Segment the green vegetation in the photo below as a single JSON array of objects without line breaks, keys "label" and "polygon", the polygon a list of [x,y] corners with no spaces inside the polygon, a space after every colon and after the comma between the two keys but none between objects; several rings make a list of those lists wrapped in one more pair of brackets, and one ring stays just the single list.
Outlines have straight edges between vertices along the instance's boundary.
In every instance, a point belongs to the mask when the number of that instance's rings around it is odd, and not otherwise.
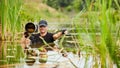
[{"label": "green vegetation", "polygon": [[[36,22],[34,23],[41,21],[39,20],[44,19],[55,22],[55,21],[59,21],[60,22],[66,20],[65,18],[67,18],[67,16],[50,7],[45,4],[44,4],[39,1],[40,2],[35,1],[23,0],[11,0],[13,1],[7,0],[1,0],[0,5],[1,5],[0,18],[1,21],[0,22],[2,26],[1,25],[2,29],[2,40],[12,40],[12,41],[16,39],[14,38],[21,39],[18,37],[19,33],[20,33],[25,30],[21,28],[23,28],[25,24],[25,23],[30,22]],[[63,18],[64,16],[64,20]]]},{"label": "green vegetation", "polygon": [[0,58],[1,62],[0,60],[0,65],[9,64],[13,64],[22,62],[20,60],[24,58],[24,54],[20,44],[16,43],[14,43],[8,42],[10,43],[2,43],[2,45],[4,44],[4,46],[2,46],[1,47],[2,50],[1,51],[2,55],[1,53]]},{"label": "green vegetation", "polygon": [[42,19],[46,19],[50,21],[53,19],[57,21],[57,18],[59,20],[61,18],[66,17],[67,18],[65,15],[59,12],[53,8],[50,7],[45,4],[44,4],[39,1],[40,2],[26,0],[24,3],[21,13],[21,15],[22,21],[26,22],[30,21],[35,22],[39,22],[41,18]]},{"label": "green vegetation", "polygon": [[[51,7],[56,8],[56,9],[61,10],[61,11],[68,10],[68,11],[72,11],[75,10],[75,11],[79,12],[80,10],[82,10],[82,9],[88,9],[91,8],[93,6],[93,8],[91,10],[95,10],[94,7],[96,7],[96,9],[98,9],[98,4],[96,3],[97,2],[97,0],[42,0],[43,1],[43,3],[46,3],[47,5],[51,6]],[[115,8],[115,9],[119,9],[117,7],[119,7],[120,1],[119,0],[111,0],[111,7]],[[107,4],[107,8],[109,5],[108,5],[109,2],[106,3]],[[101,0],[99,2],[102,2]],[[106,0],[109,1],[109,0]],[[117,7],[116,6],[117,6]]]},{"label": "green vegetation", "polygon": [[63,8],[65,8],[69,6],[70,5],[72,5],[73,0],[43,0],[43,3],[45,3],[50,6],[56,9],[63,11],[62,7]]},{"label": "green vegetation", "polygon": [[[79,47],[80,45],[80,50],[83,51],[84,51],[88,54],[92,55],[94,57],[95,63],[95,68],[98,68],[98,66],[101,65],[101,68],[113,68],[114,64],[116,64],[118,68],[120,67],[120,56],[118,56],[120,53],[120,49],[119,51],[120,46],[117,43],[118,40],[120,40],[119,30],[120,18],[116,15],[120,15],[120,4],[119,6],[117,1],[117,4],[116,2],[116,0],[114,1],[116,4],[114,5],[118,5],[116,8],[112,7],[112,0],[107,1],[103,0],[99,0],[101,1],[97,1],[93,3],[91,2],[87,2],[87,4],[86,4],[88,9],[84,9],[77,15],[76,16],[73,20],[73,26],[77,27],[76,28],[77,30],[76,32],[80,34],[77,36],[79,43],[80,41]],[[99,55],[100,57],[100,64],[98,64],[98,60],[97,62],[96,59]],[[80,27],[83,29],[77,29],[78,28]],[[82,37],[85,35],[87,37]],[[93,5],[93,6],[90,5],[94,4]],[[88,57],[87,55],[86,58]],[[94,11],[93,9],[94,7]],[[80,23],[81,22],[83,23]],[[88,48],[89,47],[91,48]]]},{"label": "green vegetation", "polygon": [[[71,47],[68,48],[63,45],[63,42],[67,40],[65,40],[64,39],[67,37],[65,35],[61,38],[58,44],[59,44],[60,48],[63,48],[63,53],[70,52],[77,54],[78,52],[79,59],[83,52],[85,52],[85,60],[86,62],[84,66],[86,68],[87,66],[87,62],[89,57],[92,56],[94,64],[93,64],[92,68],[100,68],[98,67],[105,68],[113,68],[115,64],[118,68],[120,68],[120,16],[120,0],[0,0],[0,22],[2,29],[2,40],[11,41],[16,41],[16,38],[22,38],[20,37],[22,36],[18,37],[18,33],[20,33],[24,31],[23,26],[28,22],[39,22],[41,18],[42,19],[47,19],[48,21],[55,22],[62,22],[64,23],[69,20],[70,21],[72,21],[72,28],[74,28],[76,29],[71,31],[78,34],[72,38],[75,42],[76,43],[74,47],[75,48]],[[19,63],[22,56],[23,59],[24,55],[21,46],[16,43],[15,44],[11,43],[9,43],[9,44],[5,46],[1,46],[1,52],[0,59],[5,62],[0,62],[1,65],[6,64]],[[72,18],[71,20],[69,17],[73,16],[72,15],[72,13],[77,15]],[[49,46],[48,43],[47,43],[43,40],[46,46]],[[71,63],[76,67],[78,66],[76,65],[70,60]],[[63,24],[62,26],[61,24],[60,27],[64,28]],[[39,48],[39,50],[43,50],[43,48]],[[46,57],[45,60],[44,62],[46,62]],[[34,60],[31,62],[35,62]],[[44,59],[42,59],[43,62]],[[38,61],[42,62],[41,61],[41,60]],[[68,26],[70,25],[65,25]],[[68,13],[68,17],[67,16]]]},{"label": "green vegetation", "polygon": [[[22,0],[16,0],[18,1],[14,0],[10,1],[12,0],[1,0],[1,4],[0,2],[1,8],[1,18],[2,32],[2,39],[6,40],[4,39],[8,38],[6,39],[11,39],[13,42],[14,36],[15,38],[15,33],[22,31],[21,30],[21,24],[20,13],[22,6]],[[8,35],[10,36],[7,36]]]}]

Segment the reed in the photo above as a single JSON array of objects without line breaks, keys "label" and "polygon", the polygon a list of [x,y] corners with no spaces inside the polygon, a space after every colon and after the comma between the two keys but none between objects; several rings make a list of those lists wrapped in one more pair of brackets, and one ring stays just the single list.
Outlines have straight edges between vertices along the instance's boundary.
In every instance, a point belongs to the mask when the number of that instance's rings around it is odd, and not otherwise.
[{"label": "reed", "polygon": [[1,0],[1,17],[2,31],[2,38],[3,40],[8,39],[13,41],[14,39],[15,33],[19,32],[21,28],[21,27],[20,12],[22,8],[22,0],[11,0],[13,1],[9,0]]},{"label": "reed", "polygon": [[[100,66],[102,68],[113,68],[114,64],[115,65],[119,68],[120,67],[119,63],[120,64],[119,56],[116,55],[119,55],[115,52],[119,52],[119,48],[117,47],[120,47],[116,44],[117,40],[119,40],[120,35],[118,34],[119,32],[120,31],[115,29],[119,29],[120,26],[117,24],[120,24],[120,20],[116,18],[115,12],[119,12],[120,11],[119,6],[120,6],[116,1],[116,0],[112,1],[114,0],[99,0],[94,2],[93,0],[91,2],[87,1],[86,0],[87,6],[88,7],[84,9],[78,14],[77,14],[73,20],[73,28],[75,25],[76,29],[78,30],[76,32],[80,34],[77,36],[78,40],[80,43],[80,48],[81,50],[87,52],[85,53],[89,53],[92,54],[94,58],[95,58],[100,55],[100,64],[97,63],[97,60],[95,61],[96,63],[95,63],[96,65],[94,66]],[[114,9],[114,7],[111,7],[114,2],[117,6],[117,9]],[[89,52],[87,48],[88,47],[90,47],[91,48]],[[83,30],[77,29],[78,28],[81,27],[82,29]],[[118,14],[119,16],[119,13]]]},{"label": "reed", "polygon": [[[22,49],[20,44],[16,43],[3,43],[2,46],[1,54],[2,53],[0,60],[2,61],[0,61],[0,65],[9,64],[13,64],[22,62],[24,62],[20,60],[24,58],[24,53]],[[4,46],[3,47],[3,45],[4,45]]]}]

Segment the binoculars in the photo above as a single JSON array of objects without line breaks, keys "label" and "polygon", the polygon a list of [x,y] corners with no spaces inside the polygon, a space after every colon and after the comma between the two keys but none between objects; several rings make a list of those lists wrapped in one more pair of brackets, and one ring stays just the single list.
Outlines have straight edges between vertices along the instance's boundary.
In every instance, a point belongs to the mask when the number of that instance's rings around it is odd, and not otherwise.
[{"label": "binoculars", "polygon": [[24,34],[26,38],[30,35],[28,34],[31,34],[35,32],[38,32],[38,25],[35,24],[31,22],[28,22],[25,26],[25,30]]}]

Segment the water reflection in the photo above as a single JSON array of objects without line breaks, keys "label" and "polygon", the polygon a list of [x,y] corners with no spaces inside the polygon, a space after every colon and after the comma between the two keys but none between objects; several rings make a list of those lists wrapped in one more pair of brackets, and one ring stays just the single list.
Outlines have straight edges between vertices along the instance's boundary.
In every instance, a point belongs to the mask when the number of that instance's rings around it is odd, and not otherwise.
[{"label": "water reflection", "polygon": [[[61,66],[68,66],[65,68],[70,68],[74,67],[70,65],[72,64],[68,65],[68,60],[68,59],[64,57],[63,58],[61,54],[57,52],[49,51],[47,53],[48,56],[46,60],[48,61],[44,61],[47,63],[41,63],[41,59],[40,61],[39,57],[34,57],[34,60],[32,56],[32,61],[31,58],[26,58],[24,51],[22,48],[20,43],[16,42],[0,42],[0,68],[41,68],[39,67],[46,68],[52,68],[57,66],[57,67],[61,68]],[[66,47],[67,46],[69,47],[70,45],[74,46],[75,45],[71,43],[67,44],[66,45],[66,41],[65,40],[65,45],[63,41],[63,43]],[[67,39],[71,40],[73,38],[71,37],[67,37]],[[58,28],[58,26],[57,28],[55,24],[54,28],[55,26],[55,29]],[[68,25],[66,26],[62,26],[64,27],[68,27]],[[62,25],[57,25],[60,27]],[[61,27],[59,30],[60,30],[63,28]],[[49,24],[52,25],[53,27],[53,24]],[[30,63],[30,64],[27,63],[31,62]],[[66,61],[67,61],[67,62],[63,62]],[[54,30],[53,32],[55,32]],[[31,61],[28,61],[29,60]]]},{"label": "water reflection", "polygon": [[[78,68],[91,68],[95,66],[96,64],[97,66],[97,68],[102,68],[100,67],[101,65],[100,60],[100,56],[96,55],[92,55],[91,53],[82,52],[80,53],[81,55],[79,58],[78,55],[74,54],[71,52],[67,52],[67,57],[63,57],[62,55],[63,54],[56,51],[48,51],[47,54],[47,59],[45,60],[48,60],[44,63],[41,63],[40,60],[39,56],[35,57],[30,57],[26,59],[26,57],[24,53],[24,51],[21,47],[21,44],[16,42],[2,42],[0,46],[0,68],[75,68],[76,65],[77,67]],[[27,62],[25,61],[28,60]],[[116,68],[115,66],[114,68]]]},{"label": "water reflection", "polygon": [[[26,58],[24,51],[22,48],[20,43],[14,42],[2,42],[0,46],[0,68],[51,68],[56,67],[60,67],[62,66],[60,65],[65,66],[67,65],[63,65],[67,63],[68,59],[64,57],[62,57],[62,56],[59,52],[53,51],[48,51],[47,54],[47,59],[45,60],[48,60],[44,62],[46,63],[42,63],[39,57],[32,57],[32,62],[31,59],[30,58],[28,59],[27,57],[27,60],[30,60],[30,61],[26,61]],[[71,64],[67,67],[65,68],[71,68]],[[64,62],[65,61],[67,62]]]},{"label": "water reflection", "polygon": [[[100,61],[99,63],[100,59],[99,56],[93,57],[93,55],[89,54],[87,54],[84,52],[79,53],[82,55],[79,58],[78,55],[71,53],[75,51],[76,52],[78,47],[77,44],[79,44],[79,41],[78,41],[73,37],[78,34],[76,33],[72,33],[68,36],[65,36],[65,38],[62,43],[66,50],[68,55],[67,57],[63,57],[61,53],[54,51],[48,51],[47,54],[47,60],[45,57],[45,61],[42,60],[45,63],[42,63],[40,58],[38,55],[33,57],[26,57],[26,56],[23,49],[22,48],[20,43],[14,42],[4,42],[0,43],[0,68],[75,68],[73,67],[77,66],[77,68],[82,68],[86,67],[87,68],[92,68],[95,64],[93,63],[97,62],[98,68],[101,68],[99,67],[100,65]],[[89,42],[91,42],[89,38],[90,37],[85,34],[81,34],[84,40],[85,44]],[[70,25],[65,25],[67,26],[61,26],[64,27],[70,27]],[[60,40],[58,40],[58,44],[60,44]],[[87,47],[89,51],[89,49],[91,47]],[[72,64],[71,62],[72,60]]]},{"label": "water reflection", "polygon": [[[16,42],[1,42],[0,49],[0,66],[5,65],[11,64],[9,65],[18,63],[22,62],[20,61],[24,56],[24,54],[20,44]],[[13,66],[12,65],[12,67],[13,67]]]}]

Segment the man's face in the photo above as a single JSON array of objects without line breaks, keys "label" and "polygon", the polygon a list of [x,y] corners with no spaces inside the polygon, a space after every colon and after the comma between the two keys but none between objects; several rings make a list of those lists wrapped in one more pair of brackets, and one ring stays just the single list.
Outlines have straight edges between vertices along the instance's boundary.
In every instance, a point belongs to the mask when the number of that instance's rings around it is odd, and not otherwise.
[{"label": "man's face", "polygon": [[44,33],[47,32],[47,26],[40,26],[39,29],[40,33]]}]

